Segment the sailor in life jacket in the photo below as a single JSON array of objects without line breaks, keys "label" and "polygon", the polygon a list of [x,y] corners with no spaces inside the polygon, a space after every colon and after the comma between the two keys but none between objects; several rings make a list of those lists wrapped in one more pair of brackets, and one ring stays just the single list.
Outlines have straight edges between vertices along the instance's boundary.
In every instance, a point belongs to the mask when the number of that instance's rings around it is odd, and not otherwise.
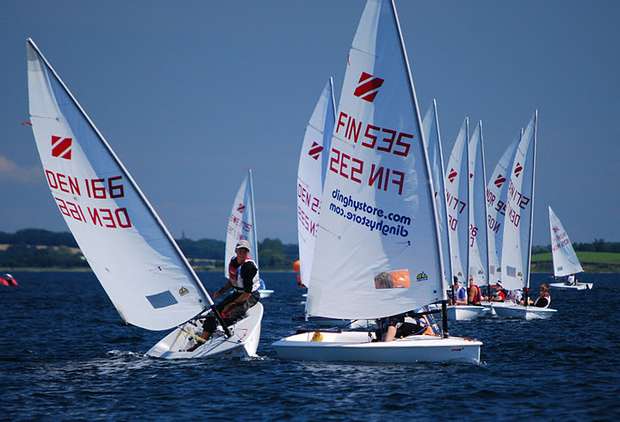
[{"label": "sailor in life jacket", "polygon": [[[235,247],[236,256],[232,258],[228,265],[228,270],[229,278],[225,285],[211,296],[215,299],[232,289],[233,291],[221,302],[216,307],[227,326],[232,325],[244,317],[247,310],[254,306],[260,299],[259,289],[260,283],[259,271],[257,265],[250,257],[251,248],[248,240],[240,240]],[[202,338],[208,340],[217,327],[217,321],[215,315],[211,314],[205,319],[203,326],[203,333]]]}]

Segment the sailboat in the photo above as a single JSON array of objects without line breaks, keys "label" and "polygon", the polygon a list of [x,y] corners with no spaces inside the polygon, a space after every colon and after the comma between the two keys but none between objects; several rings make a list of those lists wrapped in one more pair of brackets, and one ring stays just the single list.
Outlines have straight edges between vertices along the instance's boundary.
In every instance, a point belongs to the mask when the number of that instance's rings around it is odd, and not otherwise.
[{"label": "sailboat", "polygon": [[399,314],[434,303],[442,303],[443,336],[410,336],[390,342],[373,342],[374,333],[362,331],[319,331],[295,334],[272,344],[280,358],[298,360],[384,362],[452,361],[479,362],[481,342],[447,335],[446,299],[433,188],[419,110],[395,7],[392,1],[368,0],[350,50],[331,146],[329,166],[325,183],[309,289],[307,310],[310,315],[346,319],[375,319]]},{"label": "sailboat", "polygon": [[[239,240],[248,240],[252,248],[252,258],[258,266],[259,264],[257,232],[255,215],[253,179],[251,168],[246,177],[242,182],[233,202],[230,216],[228,220],[225,248],[225,257],[224,274],[225,278],[229,278],[229,270],[228,266],[231,260],[235,255],[235,246]],[[261,298],[266,298],[272,295],[274,291],[267,288],[263,279],[261,277],[260,282],[259,293]]]},{"label": "sailboat", "polygon": [[[472,215],[471,208],[471,191],[473,187],[471,175],[474,171],[470,162],[470,153],[472,149],[473,137],[469,140],[469,118],[465,118],[457,135],[449,160],[445,177],[446,195],[446,203],[447,209],[452,272],[452,278],[458,279],[459,283],[467,289],[469,278],[470,260],[472,256],[470,221]],[[448,305],[448,315],[451,320],[470,320],[478,318],[485,313],[485,308],[477,305],[459,304]],[[450,294],[455,295],[456,291]],[[476,243],[476,252],[478,248]]]},{"label": "sailboat", "polygon": [[505,217],[503,228],[503,242],[501,254],[502,286],[508,290],[522,290],[525,305],[506,302],[502,303],[493,303],[493,309],[498,317],[505,317],[527,319],[546,319],[551,317],[557,310],[549,308],[540,308],[527,305],[528,301],[530,283],[531,245],[532,241],[536,150],[538,112],[536,111],[525,130],[513,157],[507,182]]},{"label": "sailboat", "polygon": [[[594,283],[581,283],[576,281],[575,275],[584,271],[575,252],[571,242],[561,222],[552,209],[548,207],[553,263],[554,271],[554,277],[569,277],[568,281],[561,283],[551,283],[550,286],[556,288],[578,290],[592,289]],[[571,277],[574,281],[569,281]]]},{"label": "sailboat", "polygon": [[184,351],[198,340],[195,332],[199,325],[198,319],[211,310],[221,320],[207,291],[152,206],[109,144],[32,40],[28,38],[27,47],[29,109],[36,145],[53,199],[86,259],[124,322],[152,331],[176,329],[146,353],[150,356],[169,358],[188,358],[214,356],[225,353],[237,353],[248,356],[255,356],[260,334],[260,324],[263,312],[262,306],[255,305],[244,319],[232,327],[222,326],[223,330],[193,352]]}]

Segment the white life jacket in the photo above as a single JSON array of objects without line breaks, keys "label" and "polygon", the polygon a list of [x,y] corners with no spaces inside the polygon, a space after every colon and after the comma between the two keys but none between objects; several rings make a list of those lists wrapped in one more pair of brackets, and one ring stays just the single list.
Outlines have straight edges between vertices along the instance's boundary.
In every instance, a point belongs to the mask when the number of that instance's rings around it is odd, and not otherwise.
[{"label": "white life jacket", "polygon": [[230,277],[230,282],[235,290],[239,292],[244,291],[244,284],[240,274],[240,270],[243,265],[248,262],[252,262],[257,269],[256,275],[252,278],[252,292],[259,290],[260,284],[260,279],[258,267],[255,262],[251,259],[247,259],[245,262],[236,269],[237,273],[236,273],[235,277]]}]

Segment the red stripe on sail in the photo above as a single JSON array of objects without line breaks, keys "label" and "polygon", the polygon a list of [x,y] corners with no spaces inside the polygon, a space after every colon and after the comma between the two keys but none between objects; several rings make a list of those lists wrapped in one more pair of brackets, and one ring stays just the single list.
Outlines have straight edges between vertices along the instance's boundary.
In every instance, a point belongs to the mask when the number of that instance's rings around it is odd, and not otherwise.
[{"label": "red stripe on sail", "polygon": [[313,159],[317,160],[319,157],[324,148],[316,142],[313,142],[313,144],[310,149],[308,153]]},{"label": "red stripe on sail", "polygon": [[71,154],[72,138],[62,138],[58,136],[52,136],[51,140],[52,146],[51,153],[53,157],[57,157],[71,160]]},{"label": "red stripe on sail", "polygon": [[355,90],[354,95],[363,99],[367,101],[372,102],[376,96],[378,92],[378,88],[381,87],[384,81],[383,79],[379,78],[365,72],[362,72],[359,79],[358,84],[359,84]]}]

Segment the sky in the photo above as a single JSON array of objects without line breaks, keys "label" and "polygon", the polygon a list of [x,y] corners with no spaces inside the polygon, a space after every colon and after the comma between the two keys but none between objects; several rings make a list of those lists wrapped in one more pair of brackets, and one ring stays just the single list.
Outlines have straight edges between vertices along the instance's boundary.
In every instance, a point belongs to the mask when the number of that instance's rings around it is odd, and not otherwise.
[{"label": "sky", "polygon": [[[0,2],[0,46],[3,68],[0,83],[0,191],[0,231],[12,232],[29,226],[57,231],[68,230],[46,186],[31,129],[20,124],[28,118],[25,38],[32,37],[114,149],[175,237],[224,239],[226,223],[235,194],[248,168],[253,168],[258,238],[275,237],[296,244],[296,175],[299,152],[308,119],[327,79],[334,75],[337,102],[348,52],[364,4],[363,0],[163,1],[73,1],[5,0]],[[547,206],[551,204],[573,241],[620,240],[617,215],[620,210],[620,124],[620,53],[620,1],[524,0],[517,2],[441,0],[437,1],[396,1],[422,113],[437,98],[446,160],[463,117],[483,121],[488,175],[505,149],[537,108],[539,112],[538,153],[535,204],[534,244],[549,244]]]}]

